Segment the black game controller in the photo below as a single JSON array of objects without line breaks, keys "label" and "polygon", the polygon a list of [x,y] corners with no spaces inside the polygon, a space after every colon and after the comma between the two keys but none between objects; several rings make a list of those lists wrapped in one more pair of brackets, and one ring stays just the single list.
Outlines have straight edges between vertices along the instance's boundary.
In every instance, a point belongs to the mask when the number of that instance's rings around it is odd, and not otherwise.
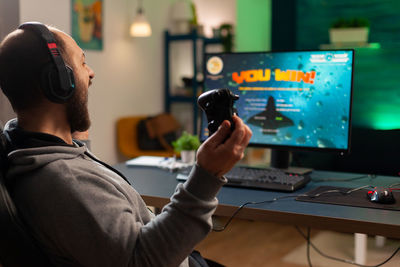
[{"label": "black game controller", "polygon": [[216,132],[218,128],[224,120],[229,120],[231,123],[231,130],[235,129],[234,128],[234,124],[232,118],[235,112],[233,107],[234,101],[238,100],[239,96],[234,94],[228,89],[215,89],[204,93],[199,96],[197,101],[200,108],[204,110],[206,114],[208,122],[209,136]]}]

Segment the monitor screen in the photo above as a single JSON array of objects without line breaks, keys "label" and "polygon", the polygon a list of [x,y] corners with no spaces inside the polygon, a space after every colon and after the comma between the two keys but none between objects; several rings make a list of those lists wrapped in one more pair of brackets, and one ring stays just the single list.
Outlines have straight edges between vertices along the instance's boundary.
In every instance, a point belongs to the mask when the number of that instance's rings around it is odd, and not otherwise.
[{"label": "monitor screen", "polygon": [[[204,74],[204,81],[205,91],[220,88],[227,88],[240,97],[235,103],[235,108],[239,116],[252,130],[253,134],[249,145],[283,149],[330,150],[343,153],[349,150],[352,92],[352,79],[354,56],[354,50],[333,50],[331,51],[300,51],[278,52],[232,53],[214,53],[205,55]],[[207,120],[203,113],[200,138],[203,142],[208,137]]]}]

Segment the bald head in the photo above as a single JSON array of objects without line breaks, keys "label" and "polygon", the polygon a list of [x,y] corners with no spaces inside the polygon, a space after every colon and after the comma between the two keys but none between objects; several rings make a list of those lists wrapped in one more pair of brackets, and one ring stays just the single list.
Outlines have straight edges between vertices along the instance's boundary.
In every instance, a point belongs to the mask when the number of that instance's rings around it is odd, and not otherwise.
[{"label": "bald head", "polygon": [[[0,46],[0,87],[11,103],[15,112],[28,109],[41,104],[44,100],[44,96],[41,87],[42,71],[46,65],[51,64],[51,58],[45,43],[38,34],[30,30],[17,29],[5,37]],[[61,32],[54,28],[48,28],[52,31],[57,44],[64,59],[68,60],[66,53],[65,44],[61,37]]]}]

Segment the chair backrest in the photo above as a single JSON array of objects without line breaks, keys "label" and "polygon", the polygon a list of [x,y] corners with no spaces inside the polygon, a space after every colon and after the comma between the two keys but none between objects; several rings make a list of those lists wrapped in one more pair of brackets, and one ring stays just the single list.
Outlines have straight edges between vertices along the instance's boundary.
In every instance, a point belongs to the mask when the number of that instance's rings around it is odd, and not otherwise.
[{"label": "chair backrest", "polygon": [[137,126],[139,122],[143,119],[147,118],[149,116],[129,116],[118,119],[116,127],[117,129],[117,140],[118,148],[122,155],[128,158],[132,158],[144,155],[150,156],[154,156],[169,157],[173,156],[173,152],[162,150],[141,150],[138,145],[137,140],[138,139],[137,134]]},{"label": "chair backrest", "polygon": [[21,219],[18,215],[18,211],[6,186],[4,174],[7,168],[6,149],[7,142],[2,130],[0,133],[0,210],[0,262],[4,267],[11,266],[50,266],[52,265],[38,246]]}]

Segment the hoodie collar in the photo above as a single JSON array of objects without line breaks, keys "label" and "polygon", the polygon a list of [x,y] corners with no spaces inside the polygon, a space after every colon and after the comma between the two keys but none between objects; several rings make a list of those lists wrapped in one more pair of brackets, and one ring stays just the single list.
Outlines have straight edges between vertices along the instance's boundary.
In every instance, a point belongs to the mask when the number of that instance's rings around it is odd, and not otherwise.
[{"label": "hoodie collar", "polygon": [[62,146],[73,147],[74,145],[67,144],[65,141],[58,137],[53,135],[39,132],[34,132],[26,131],[19,126],[16,118],[7,122],[5,126],[4,132],[8,140],[10,145],[11,143],[10,150],[22,149],[43,147],[46,146]]}]

